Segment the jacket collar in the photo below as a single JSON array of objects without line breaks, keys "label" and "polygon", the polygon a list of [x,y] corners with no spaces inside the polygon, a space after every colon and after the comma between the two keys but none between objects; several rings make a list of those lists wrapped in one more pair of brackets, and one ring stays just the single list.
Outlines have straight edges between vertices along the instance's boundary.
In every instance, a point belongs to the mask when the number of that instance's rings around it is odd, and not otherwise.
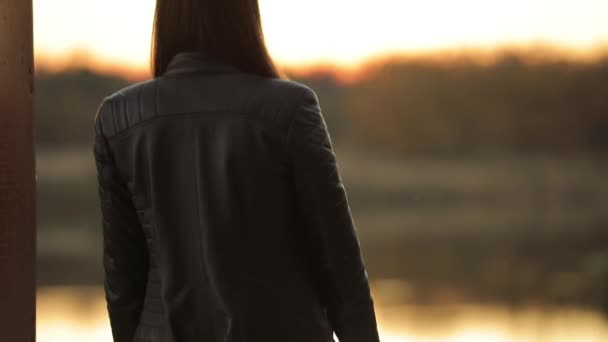
[{"label": "jacket collar", "polygon": [[237,68],[224,62],[220,61],[207,53],[199,51],[195,52],[193,50],[188,52],[181,52],[175,55],[170,61],[166,71],[162,76],[167,76],[185,73],[229,73],[240,72]]}]

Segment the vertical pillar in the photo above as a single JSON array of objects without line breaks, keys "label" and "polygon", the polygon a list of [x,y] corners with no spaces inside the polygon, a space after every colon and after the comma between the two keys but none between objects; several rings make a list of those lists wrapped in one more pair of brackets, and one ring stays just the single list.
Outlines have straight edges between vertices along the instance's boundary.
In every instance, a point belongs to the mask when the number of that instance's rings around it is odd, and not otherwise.
[{"label": "vertical pillar", "polygon": [[36,245],[34,128],[33,95],[33,75],[32,0],[0,0],[0,7],[0,341],[15,342],[35,342],[35,249]]}]

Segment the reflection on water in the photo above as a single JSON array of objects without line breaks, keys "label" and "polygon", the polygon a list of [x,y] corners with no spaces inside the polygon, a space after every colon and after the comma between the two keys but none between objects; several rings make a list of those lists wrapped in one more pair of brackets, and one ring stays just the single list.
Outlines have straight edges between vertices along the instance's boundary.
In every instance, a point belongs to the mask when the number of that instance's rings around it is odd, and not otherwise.
[{"label": "reflection on water", "polygon": [[[608,341],[608,322],[600,314],[579,309],[541,309],[532,307],[513,310],[498,306],[456,305],[430,307],[388,305],[387,300],[395,297],[387,296],[385,287],[374,286],[374,297],[378,299],[376,304],[380,330],[383,342],[558,342],[601,342]],[[46,287],[38,290],[37,305],[37,340],[41,342],[108,342],[112,341],[102,288],[98,287]]]},{"label": "reflection on water", "polygon": [[37,342],[79,342],[83,341],[98,342],[111,342],[112,340],[106,309],[103,289],[99,287],[46,287],[37,289],[37,317],[36,321],[37,329]]}]

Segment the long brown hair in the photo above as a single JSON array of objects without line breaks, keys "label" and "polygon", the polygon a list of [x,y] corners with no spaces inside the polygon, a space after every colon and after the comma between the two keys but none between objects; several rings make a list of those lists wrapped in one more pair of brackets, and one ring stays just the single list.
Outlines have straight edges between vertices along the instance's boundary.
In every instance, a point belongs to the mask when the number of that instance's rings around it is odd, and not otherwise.
[{"label": "long brown hair", "polygon": [[154,77],[159,77],[165,72],[171,59],[179,52],[202,51],[245,72],[257,74],[265,77],[282,78],[283,76],[274,63],[267,50],[262,28],[258,0],[157,0],[154,21],[151,52],[152,70]]}]

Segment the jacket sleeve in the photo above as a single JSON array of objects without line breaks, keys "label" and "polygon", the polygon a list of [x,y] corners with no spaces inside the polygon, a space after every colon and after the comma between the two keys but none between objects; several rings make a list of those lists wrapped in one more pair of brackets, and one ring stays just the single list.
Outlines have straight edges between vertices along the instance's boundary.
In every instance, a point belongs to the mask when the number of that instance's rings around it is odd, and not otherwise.
[{"label": "jacket sleeve", "polygon": [[148,266],[146,242],[128,189],[119,175],[118,171],[111,154],[108,141],[104,136],[100,118],[101,114],[113,114],[103,112],[108,110],[103,104],[95,118],[95,131],[94,156],[97,170],[98,184],[98,191],[102,216],[104,285],[105,295],[114,342],[132,342],[143,305]]},{"label": "jacket sleeve", "polygon": [[329,319],[336,335],[341,342],[379,342],[374,306],[368,282],[368,278],[344,187],[339,174],[336,159],[326,124],[315,93],[307,87],[306,92],[293,116],[287,135],[287,148],[288,162],[292,170],[299,210],[304,220],[307,233],[316,238],[312,248],[318,262],[315,267],[321,276],[321,286]]}]

